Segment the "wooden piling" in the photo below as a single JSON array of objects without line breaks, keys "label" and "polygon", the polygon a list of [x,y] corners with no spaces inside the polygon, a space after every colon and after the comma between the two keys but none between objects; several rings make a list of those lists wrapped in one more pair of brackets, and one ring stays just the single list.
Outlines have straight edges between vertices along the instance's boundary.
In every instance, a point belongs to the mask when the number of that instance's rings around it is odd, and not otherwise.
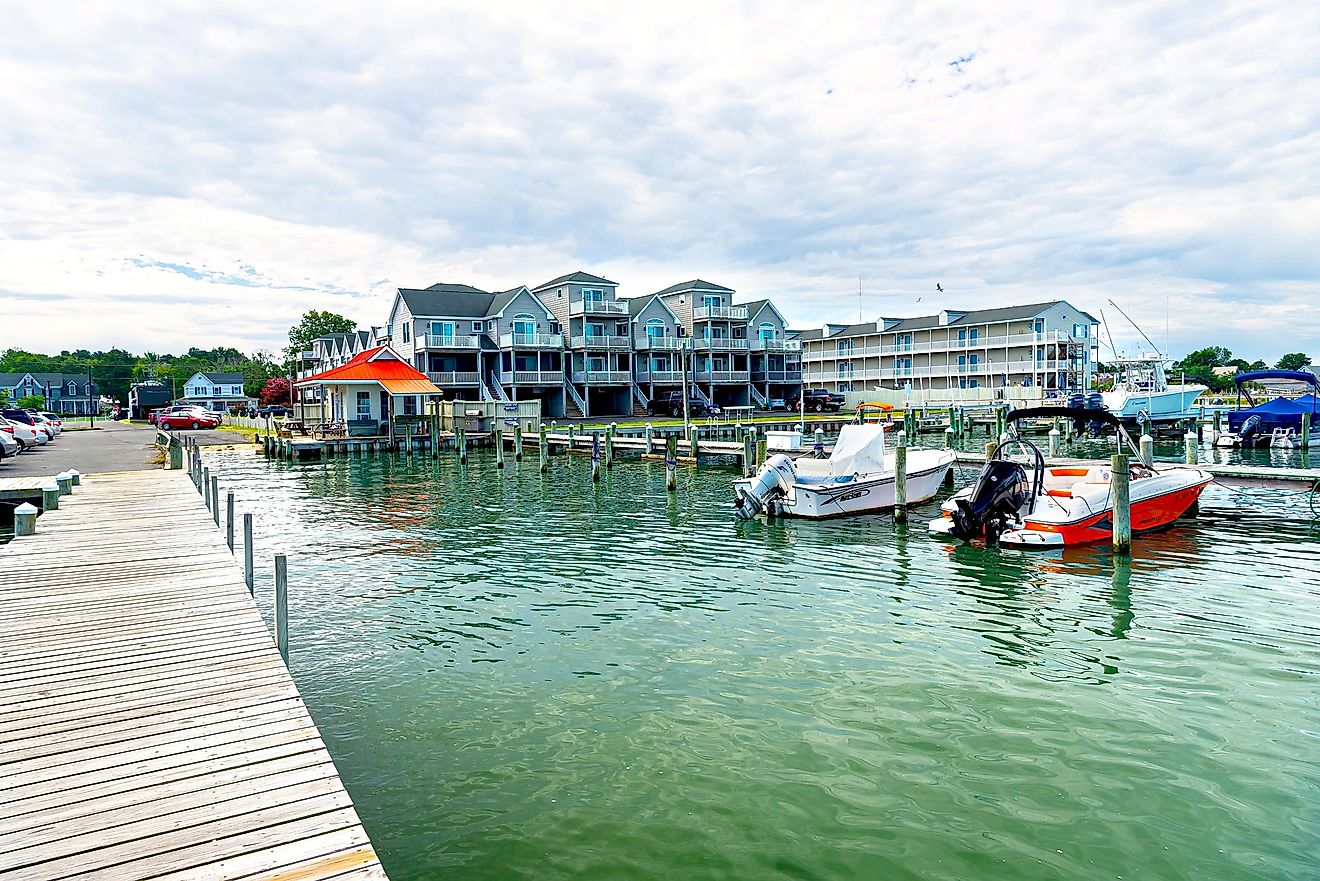
[{"label": "wooden piling", "polygon": [[665,458],[666,472],[666,490],[671,493],[676,492],[677,484],[676,479],[677,435],[671,434],[666,437],[666,454]]},{"label": "wooden piling", "polygon": [[1048,437],[1048,454],[1049,458],[1056,458],[1059,454],[1059,449],[1060,433],[1057,427],[1050,429]]},{"label": "wooden piling", "polygon": [[899,431],[896,438],[894,454],[894,462],[895,474],[894,485],[895,498],[894,516],[895,522],[907,522],[907,514],[906,467],[907,463],[907,437],[905,432]]},{"label": "wooden piling", "polygon": [[275,594],[274,601],[276,641],[277,647],[287,666],[289,656],[288,641],[287,579],[287,560],[285,555],[277,554],[274,559],[275,565]]},{"label": "wooden piling", "polygon": [[211,492],[211,483],[210,470],[209,466],[203,466],[202,471],[202,478],[204,503],[208,510],[212,507]]},{"label": "wooden piling", "polygon": [[653,428],[652,423],[648,421],[645,425],[644,434],[645,445],[644,450],[645,454],[649,455],[653,453]]},{"label": "wooden piling", "polygon": [[542,474],[548,472],[549,464],[549,456],[547,437],[547,426],[542,422],[539,426],[539,470]]},{"label": "wooden piling", "polygon": [[247,511],[243,516],[244,573],[244,581],[249,591],[250,595],[254,594],[253,516],[253,514]]},{"label": "wooden piling", "polygon": [[1140,457],[1143,464],[1148,467],[1153,466],[1153,438],[1148,434],[1143,434],[1140,439],[1139,444]]},{"label": "wooden piling", "polygon": [[995,437],[991,439],[987,440],[984,447],[986,460],[989,461],[993,456],[994,452],[997,447],[999,442]]},{"label": "wooden piling", "polygon": [[212,474],[210,478],[210,492],[212,503],[211,508],[214,522],[217,527],[220,525],[220,502],[218,492],[218,474]]},{"label": "wooden piling", "polygon": [[756,467],[758,469],[764,465],[768,456],[768,440],[764,435],[760,435],[752,428],[753,436],[757,438],[756,443]]},{"label": "wooden piling", "polygon": [[1111,485],[1113,536],[1113,548],[1116,553],[1126,554],[1131,552],[1130,485],[1129,461],[1128,456],[1122,453],[1111,456]]},{"label": "wooden piling", "polygon": [[182,442],[176,442],[172,437],[167,449],[168,455],[168,470],[180,470],[183,466],[183,457],[184,451]]},{"label": "wooden piling", "polygon": [[35,535],[38,510],[36,506],[26,502],[16,507],[14,513],[14,533],[15,537]]},{"label": "wooden piling", "polygon": [[514,457],[516,462],[520,462],[523,457],[523,446],[522,423],[519,419],[515,425],[514,434]]},{"label": "wooden piling", "polygon": [[498,424],[494,428],[494,432],[496,455],[496,462],[497,468],[503,469],[505,464],[504,457],[504,445],[503,426]]},{"label": "wooden piling", "polygon": [[954,438],[955,432],[952,424],[944,429],[945,445],[946,449],[952,449],[954,446]]},{"label": "wooden piling", "polygon": [[235,499],[234,492],[231,490],[226,493],[226,516],[225,520],[226,538],[226,542],[231,554],[234,552],[234,541],[235,525],[234,518],[235,512],[234,507]]},{"label": "wooden piling", "polygon": [[1305,450],[1309,449],[1309,444],[1311,425],[1311,412],[1302,412],[1301,417],[1299,444],[1301,449]]},{"label": "wooden piling", "polygon": [[1184,452],[1185,464],[1192,465],[1196,465],[1198,461],[1197,444],[1197,436],[1195,432],[1189,431],[1184,434]]},{"label": "wooden piling", "polygon": [[745,477],[751,477],[756,473],[757,467],[755,461],[755,436],[753,430],[749,429],[743,433],[743,471]]},{"label": "wooden piling", "polygon": [[617,427],[617,423],[612,422],[606,431],[605,438],[605,466],[612,469],[614,462],[614,438]]},{"label": "wooden piling", "polygon": [[690,455],[694,466],[698,463],[699,459],[699,438],[698,440],[699,431],[696,426],[692,426],[690,438]]},{"label": "wooden piling", "polygon": [[72,480],[70,475],[66,472],[62,472],[55,477],[56,482],[61,496],[72,495]]},{"label": "wooden piling", "polygon": [[599,482],[601,475],[600,448],[600,435],[598,431],[592,431],[591,458],[591,478],[593,482]]},{"label": "wooden piling", "polygon": [[47,511],[58,510],[60,502],[60,495],[58,483],[50,482],[42,486],[42,507],[43,511]]},{"label": "wooden piling", "polygon": [[455,438],[458,448],[460,462],[466,462],[467,458],[467,448],[466,427],[455,418],[454,422],[455,432]]}]

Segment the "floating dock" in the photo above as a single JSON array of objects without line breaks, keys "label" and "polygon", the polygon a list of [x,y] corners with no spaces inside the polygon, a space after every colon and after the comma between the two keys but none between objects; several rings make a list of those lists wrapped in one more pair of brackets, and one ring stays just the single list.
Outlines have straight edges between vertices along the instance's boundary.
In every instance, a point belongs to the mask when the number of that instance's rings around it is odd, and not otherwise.
[{"label": "floating dock", "polygon": [[74,493],[38,519],[37,534],[18,537],[0,551],[9,578],[0,589],[0,670],[0,879],[118,881],[153,878],[280,879],[356,881],[386,878],[323,742],[243,581],[242,572],[185,471],[143,471],[86,477]]}]

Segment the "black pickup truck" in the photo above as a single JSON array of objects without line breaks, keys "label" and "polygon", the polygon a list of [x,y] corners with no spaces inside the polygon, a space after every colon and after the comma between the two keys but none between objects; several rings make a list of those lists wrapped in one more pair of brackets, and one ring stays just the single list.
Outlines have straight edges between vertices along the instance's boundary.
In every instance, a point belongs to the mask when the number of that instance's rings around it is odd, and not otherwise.
[{"label": "black pickup truck", "polygon": [[[815,412],[837,412],[842,408],[846,400],[843,394],[831,393],[824,389],[806,389],[803,393],[802,401],[806,411]],[[798,402],[794,401],[791,405],[791,409],[798,409]]]},{"label": "black pickup truck", "polygon": [[[682,392],[675,391],[658,394],[647,406],[647,414],[651,416],[666,415],[677,418],[683,416],[683,399]],[[701,417],[714,413],[719,414],[719,407],[708,407],[701,399],[693,397],[689,399],[688,411],[690,416]]]}]

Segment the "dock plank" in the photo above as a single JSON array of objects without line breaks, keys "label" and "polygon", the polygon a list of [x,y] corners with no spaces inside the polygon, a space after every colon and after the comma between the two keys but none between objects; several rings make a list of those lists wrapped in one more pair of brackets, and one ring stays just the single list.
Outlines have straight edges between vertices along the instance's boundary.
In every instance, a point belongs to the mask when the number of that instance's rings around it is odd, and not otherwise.
[{"label": "dock plank", "polygon": [[[41,579],[0,587],[0,612],[10,623],[0,638],[0,802],[0,879],[249,878],[288,881],[386,878],[328,752],[242,580],[241,569],[184,472],[145,471],[89,476],[58,508],[39,517],[37,535],[16,539],[0,551],[8,569],[42,572]],[[45,480],[28,479],[5,487],[19,493]]]}]

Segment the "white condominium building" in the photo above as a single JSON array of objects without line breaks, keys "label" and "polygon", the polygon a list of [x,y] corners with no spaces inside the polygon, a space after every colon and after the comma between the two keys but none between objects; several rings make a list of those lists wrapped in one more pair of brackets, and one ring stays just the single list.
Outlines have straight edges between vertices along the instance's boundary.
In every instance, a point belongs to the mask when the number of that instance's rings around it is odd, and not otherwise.
[{"label": "white condominium building", "polygon": [[1039,304],[968,311],[947,309],[935,315],[910,318],[886,318],[854,325],[829,324],[822,328],[796,332],[803,345],[803,381],[807,387],[846,391],[882,388],[924,390],[1035,387],[1051,393],[1090,390],[1098,354],[1098,321],[1063,300]]}]

